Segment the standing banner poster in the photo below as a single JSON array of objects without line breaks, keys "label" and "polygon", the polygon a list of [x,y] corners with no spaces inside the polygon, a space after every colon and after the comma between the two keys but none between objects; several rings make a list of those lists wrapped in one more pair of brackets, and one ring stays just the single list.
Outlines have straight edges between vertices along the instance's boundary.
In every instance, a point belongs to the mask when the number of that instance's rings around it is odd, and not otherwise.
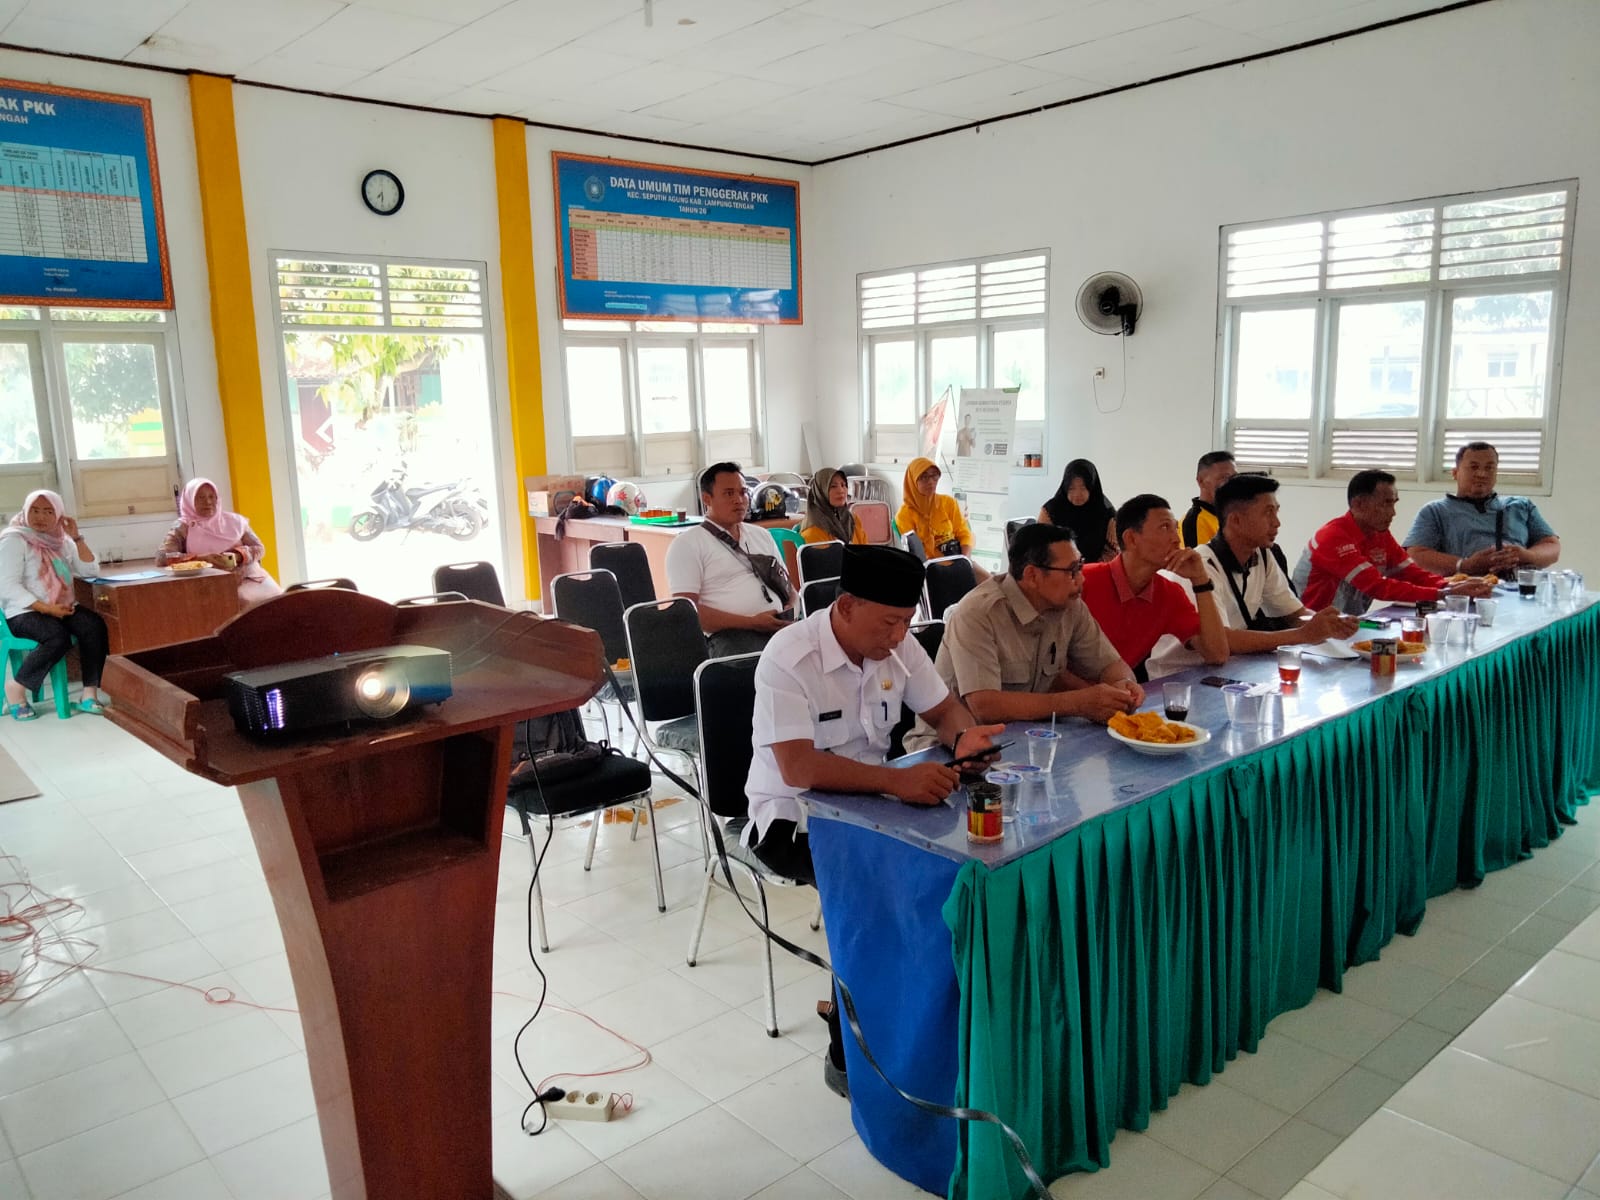
[{"label": "standing banner poster", "polygon": [[1004,533],[1007,520],[1017,405],[1017,389],[962,389],[960,394],[953,479],[954,490],[961,501],[974,537],[973,558],[992,570],[1003,570],[1005,551]]}]

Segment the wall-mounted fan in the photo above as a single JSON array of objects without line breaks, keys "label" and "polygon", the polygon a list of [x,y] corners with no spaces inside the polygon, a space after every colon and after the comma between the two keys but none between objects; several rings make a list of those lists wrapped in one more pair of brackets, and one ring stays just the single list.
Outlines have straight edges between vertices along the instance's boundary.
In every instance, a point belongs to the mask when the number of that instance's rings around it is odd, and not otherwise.
[{"label": "wall-mounted fan", "polygon": [[1079,317],[1089,329],[1101,334],[1132,336],[1142,309],[1142,294],[1137,284],[1129,276],[1116,272],[1103,272],[1091,276],[1081,287],[1077,295],[1076,306]]}]

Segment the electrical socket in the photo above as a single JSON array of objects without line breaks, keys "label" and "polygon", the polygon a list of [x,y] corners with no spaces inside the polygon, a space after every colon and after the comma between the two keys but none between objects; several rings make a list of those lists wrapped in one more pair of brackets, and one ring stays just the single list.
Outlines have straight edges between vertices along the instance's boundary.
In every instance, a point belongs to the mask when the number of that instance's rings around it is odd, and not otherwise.
[{"label": "electrical socket", "polygon": [[1104,380],[1106,377],[1106,367],[1096,367],[1092,373],[1092,378],[1096,380]]},{"label": "electrical socket", "polygon": [[563,1100],[548,1102],[545,1107],[550,1117],[565,1120],[581,1120],[603,1122],[610,1121],[616,1116],[617,1096],[592,1090],[586,1093],[569,1092]]}]

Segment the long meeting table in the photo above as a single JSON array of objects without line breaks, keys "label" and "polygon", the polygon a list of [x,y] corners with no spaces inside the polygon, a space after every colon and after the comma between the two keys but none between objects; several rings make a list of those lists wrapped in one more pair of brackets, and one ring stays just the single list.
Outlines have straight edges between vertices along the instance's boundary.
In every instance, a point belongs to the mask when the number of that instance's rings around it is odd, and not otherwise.
[{"label": "long meeting table", "polygon": [[[1394,935],[1416,933],[1430,896],[1473,885],[1555,840],[1600,781],[1600,596],[1587,595],[1554,609],[1516,596],[1501,591],[1496,625],[1479,629],[1475,648],[1435,647],[1388,679],[1372,676],[1367,661],[1307,658],[1297,687],[1284,693],[1282,723],[1274,727],[1230,725],[1219,690],[1198,685],[1201,669],[1168,678],[1196,681],[1189,720],[1212,732],[1208,744],[1167,758],[1141,755],[1084,721],[1061,721],[1062,740],[1045,783],[995,845],[968,844],[962,791],[940,806],[919,809],[879,797],[807,793],[805,803],[833,970],[852,992],[871,1051],[900,1086],[923,1098],[996,1112],[1018,1132],[1044,1179],[1108,1166],[1117,1128],[1142,1129],[1183,1083],[1205,1084],[1241,1051],[1253,1051],[1272,1017],[1307,1004],[1320,986],[1339,992],[1346,969],[1376,959]],[[854,1125],[871,1153],[906,1180],[955,1200],[995,1200],[1029,1193],[1012,1151],[994,1127],[927,1116],[894,1095],[845,1037]],[[1221,672],[1248,683],[1277,679],[1273,655],[1235,656]],[[1025,725],[1016,725],[1006,759],[1026,762]],[[1145,708],[1160,708],[1160,686],[1152,684]]]}]

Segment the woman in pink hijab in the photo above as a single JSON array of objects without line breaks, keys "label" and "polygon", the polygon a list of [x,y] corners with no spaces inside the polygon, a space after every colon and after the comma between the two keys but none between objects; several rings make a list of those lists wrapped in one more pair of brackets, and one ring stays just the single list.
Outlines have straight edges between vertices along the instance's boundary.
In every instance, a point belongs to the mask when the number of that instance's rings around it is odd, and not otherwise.
[{"label": "woman in pink hijab", "polygon": [[217,489],[209,479],[195,478],[184,487],[179,504],[180,519],[168,531],[156,556],[157,565],[164,566],[186,561],[202,561],[221,569],[239,573],[239,601],[241,611],[281,593],[281,588],[259,563],[266,549],[242,515],[221,509]]},{"label": "woman in pink hijab", "polygon": [[35,490],[28,495],[22,508],[0,532],[0,605],[11,633],[37,643],[4,685],[5,713],[22,722],[38,717],[28,698],[40,689],[51,668],[66,654],[74,638],[78,641],[84,687],[78,709],[100,714],[107,698],[99,686],[108,650],[108,631],[103,619],[91,610],[76,607],[72,578],[94,576],[98,560],[82,535],[75,518],[66,515],[62,497],[53,491]]}]

